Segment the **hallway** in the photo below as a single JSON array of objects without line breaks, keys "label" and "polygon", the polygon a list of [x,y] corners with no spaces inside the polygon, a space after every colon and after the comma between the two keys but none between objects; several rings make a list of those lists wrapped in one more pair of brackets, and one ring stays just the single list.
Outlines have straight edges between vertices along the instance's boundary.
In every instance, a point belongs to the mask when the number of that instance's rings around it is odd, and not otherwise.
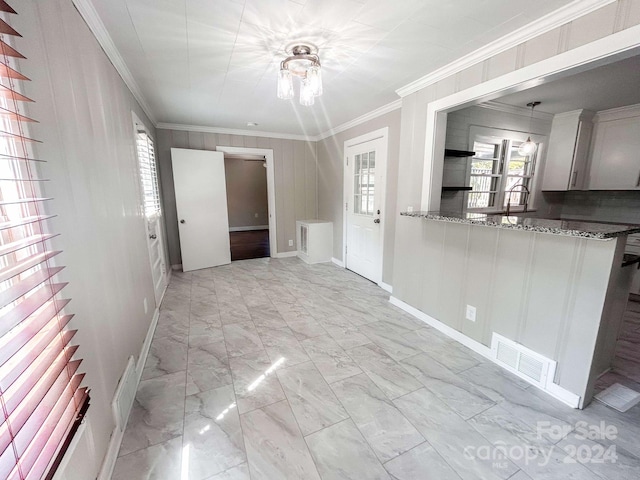
[{"label": "hallway", "polygon": [[[113,480],[160,479],[164,480],[317,479],[515,479],[640,479],[640,404],[623,415],[594,401],[585,411],[572,410],[388,303],[388,293],[351,272],[330,264],[308,265],[295,258],[278,260],[264,258],[191,273],[175,273],[165,297],[155,335],[113,475]],[[615,439],[582,440],[574,429],[577,421],[615,426]],[[595,452],[614,446],[616,462],[573,462],[571,456],[581,444]],[[539,431],[541,422],[566,429],[561,436]],[[508,458],[501,457],[493,446],[503,446]],[[493,453],[489,459],[479,453],[485,448]],[[537,455],[520,457],[517,452]]]}]

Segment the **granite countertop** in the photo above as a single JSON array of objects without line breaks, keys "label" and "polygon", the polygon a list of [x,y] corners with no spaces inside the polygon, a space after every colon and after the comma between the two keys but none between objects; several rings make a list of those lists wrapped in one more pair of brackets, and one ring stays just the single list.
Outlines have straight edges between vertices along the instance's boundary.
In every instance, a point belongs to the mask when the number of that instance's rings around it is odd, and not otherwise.
[{"label": "granite countertop", "polygon": [[459,213],[435,212],[416,211],[412,212],[402,212],[400,215],[440,221],[468,224],[520,230],[551,234],[604,240],[640,232],[640,225],[626,225],[570,220],[543,218],[524,215],[509,215],[474,213]]}]

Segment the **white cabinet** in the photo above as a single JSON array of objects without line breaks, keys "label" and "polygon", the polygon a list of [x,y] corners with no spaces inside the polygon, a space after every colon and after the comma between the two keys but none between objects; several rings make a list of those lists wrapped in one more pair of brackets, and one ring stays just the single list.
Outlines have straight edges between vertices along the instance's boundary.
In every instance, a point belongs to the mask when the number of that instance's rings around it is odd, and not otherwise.
[{"label": "white cabinet", "polygon": [[596,118],[591,157],[591,174],[589,184],[589,190],[640,190],[640,105],[603,112],[599,112]]},{"label": "white cabinet", "polygon": [[332,222],[320,220],[301,220],[296,222],[296,233],[298,249],[297,253],[298,257],[308,263],[331,262],[333,254],[333,226]]},{"label": "white cabinet", "polygon": [[585,110],[578,110],[570,112],[562,113],[554,116],[546,157],[542,187],[542,191],[556,191],[581,190],[586,188],[589,144],[590,145],[593,126],[593,113]]}]

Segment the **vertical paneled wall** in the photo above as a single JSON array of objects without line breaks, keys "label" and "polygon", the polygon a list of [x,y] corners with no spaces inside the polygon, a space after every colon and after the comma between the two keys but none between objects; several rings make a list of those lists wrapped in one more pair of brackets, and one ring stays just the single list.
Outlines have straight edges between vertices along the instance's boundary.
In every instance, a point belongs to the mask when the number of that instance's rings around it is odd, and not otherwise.
[{"label": "vertical paneled wall", "polygon": [[[28,112],[40,121],[30,132],[44,143],[36,146],[36,156],[46,160],[42,176],[52,181],[44,183],[45,196],[54,197],[50,207],[57,216],[52,222],[52,230],[61,234],[53,243],[53,249],[64,250],[59,261],[68,267],[60,274],[60,281],[70,282],[63,294],[72,299],[67,312],[76,314],[70,326],[79,330],[75,338],[80,347],[78,353],[84,360],[80,368],[87,374],[84,381],[91,391],[91,404],[83,431],[64,474],[64,480],[84,480],[96,478],[106,452],[114,426],[111,404],[118,382],[130,356],[138,357],[154,313],[154,292],[148,253],[133,129],[132,110],[154,132],[150,123],[70,0],[25,0],[10,2],[18,12],[16,27],[24,36],[17,44],[28,59],[21,70],[33,80],[26,83],[24,93],[37,101]],[[145,298],[149,307],[146,312],[143,304]]]},{"label": "vertical paneled wall", "polygon": [[[217,146],[227,146],[272,149],[274,154],[277,245],[277,253],[295,251],[295,224],[296,220],[317,218],[317,167],[315,142],[284,139],[197,132],[157,129],[158,157],[166,221],[170,263],[174,265],[181,264],[181,258],[177,219],[175,195],[170,152],[170,148],[182,148],[206,150],[215,150]],[[294,246],[289,246],[289,240],[294,240]]]}]

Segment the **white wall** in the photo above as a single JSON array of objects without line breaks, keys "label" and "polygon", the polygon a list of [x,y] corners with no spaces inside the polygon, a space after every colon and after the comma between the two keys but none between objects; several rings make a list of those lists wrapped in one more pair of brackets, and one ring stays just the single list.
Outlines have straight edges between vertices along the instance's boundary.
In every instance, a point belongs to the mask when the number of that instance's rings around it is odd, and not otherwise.
[{"label": "white wall", "polygon": [[[149,125],[148,120],[92,35],[70,0],[25,0],[11,4],[19,13],[15,25],[25,38],[17,40],[17,45],[27,58],[22,69],[33,81],[25,83],[25,93],[37,101],[29,113],[41,122],[33,127],[33,135],[45,142],[37,147],[37,154],[48,162],[43,169],[43,176],[52,180],[45,184],[45,194],[55,197],[51,209],[59,215],[51,222],[53,230],[62,234],[54,243],[54,248],[65,250],[58,261],[68,267],[60,274],[60,280],[71,282],[63,292],[63,298],[73,298],[67,310],[76,314],[71,326],[80,330],[74,339],[80,346],[77,356],[84,359],[80,369],[86,373],[84,384],[91,388],[91,401],[84,433],[66,471],[65,480],[86,480],[96,478],[108,445],[113,426],[110,402],[129,356],[138,356],[153,316],[154,296],[139,191],[131,110]],[[142,303],[145,297],[152,308],[145,314]]]}]

